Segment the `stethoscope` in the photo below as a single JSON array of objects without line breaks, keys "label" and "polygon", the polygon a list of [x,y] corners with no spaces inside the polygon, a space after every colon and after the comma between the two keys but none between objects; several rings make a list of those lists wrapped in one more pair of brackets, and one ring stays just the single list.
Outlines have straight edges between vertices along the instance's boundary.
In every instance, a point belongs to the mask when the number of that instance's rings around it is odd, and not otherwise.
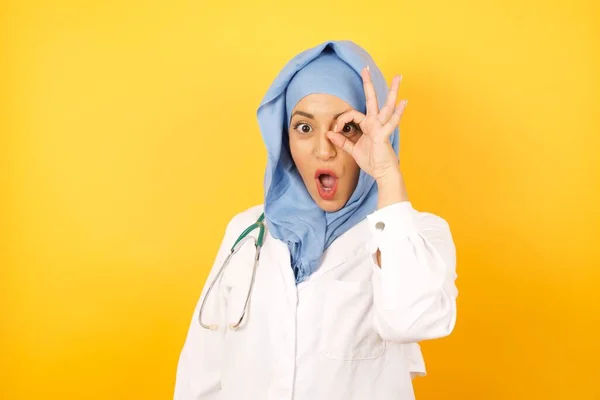
[{"label": "stethoscope", "polygon": [[[236,330],[241,324],[246,313],[254,283],[256,270],[259,262],[260,254],[264,239],[265,228],[264,221],[264,213],[260,215],[257,221],[244,230],[239,236],[231,248],[230,252],[212,281],[201,304],[198,316],[199,323],[203,328],[215,331],[219,328],[219,324],[211,324],[207,325],[202,322],[202,317],[203,310],[207,299],[214,285],[218,280],[223,271],[230,261],[233,256],[243,247],[244,243],[251,239],[254,240],[255,249],[255,255],[253,269],[251,279],[242,313],[237,322],[229,324],[229,329]],[[258,238],[248,235],[258,227],[259,233]]]}]

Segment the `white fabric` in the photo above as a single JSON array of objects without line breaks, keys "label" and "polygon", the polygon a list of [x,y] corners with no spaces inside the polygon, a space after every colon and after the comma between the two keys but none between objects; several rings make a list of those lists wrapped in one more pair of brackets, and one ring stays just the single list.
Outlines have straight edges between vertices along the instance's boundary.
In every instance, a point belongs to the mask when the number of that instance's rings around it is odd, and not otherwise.
[{"label": "white fabric", "polygon": [[[447,223],[437,215],[416,211],[409,202],[400,202],[378,210],[334,241],[324,254],[321,267],[304,282],[296,286],[286,245],[267,234],[262,251],[248,313],[238,331],[229,330],[228,324],[238,320],[244,305],[253,265],[254,247],[250,241],[234,256],[208,298],[203,315],[205,324],[219,323],[218,331],[205,330],[199,325],[197,317],[200,302],[237,236],[256,220],[263,210],[260,205],[236,215],[228,225],[222,244],[195,311],[180,358],[176,378],[174,400],[255,400],[414,400],[411,376],[426,375],[425,366],[418,342],[448,335],[454,328],[456,317],[456,257],[454,243]],[[375,251],[381,250],[381,269],[376,263]]]}]

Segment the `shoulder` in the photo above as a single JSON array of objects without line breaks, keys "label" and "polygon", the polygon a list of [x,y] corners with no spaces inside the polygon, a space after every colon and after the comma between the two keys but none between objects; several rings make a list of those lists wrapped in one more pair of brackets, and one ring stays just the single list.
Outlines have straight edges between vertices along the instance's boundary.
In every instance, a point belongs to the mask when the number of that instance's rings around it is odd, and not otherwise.
[{"label": "shoulder", "polygon": [[242,227],[244,229],[256,222],[264,210],[263,204],[259,204],[235,213],[228,222],[226,230],[229,231],[239,231]]},{"label": "shoulder", "polygon": [[226,255],[242,232],[243,232],[251,225],[255,223],[263,211],[263,204],[247,208],[241,211],[235,212],[226,225],[222,238],[220,247],[217,256],[217,260],[223,261]]}]

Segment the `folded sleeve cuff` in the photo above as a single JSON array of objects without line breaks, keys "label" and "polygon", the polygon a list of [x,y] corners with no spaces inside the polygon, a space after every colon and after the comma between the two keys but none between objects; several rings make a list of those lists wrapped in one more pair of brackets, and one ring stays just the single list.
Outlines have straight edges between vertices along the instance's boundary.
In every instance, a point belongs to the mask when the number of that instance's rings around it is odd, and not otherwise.
[{"label": "folded sleeve cuff", "polygon": [[395,243],[399,238],[411,235],[417,233],[417,228],[415,218],[415,210],[409,201],[402,201],[385,207],[375,211],[367,216],[370,229],[372,233],[373,241],[370,251],[386,245]]}]

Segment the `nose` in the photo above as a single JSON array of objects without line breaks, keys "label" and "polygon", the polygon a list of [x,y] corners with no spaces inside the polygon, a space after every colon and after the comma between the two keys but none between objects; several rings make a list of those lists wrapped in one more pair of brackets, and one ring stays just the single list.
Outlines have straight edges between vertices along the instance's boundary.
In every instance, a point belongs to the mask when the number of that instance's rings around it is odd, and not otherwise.
[{"label": "nose", "polygon": [[318,134],[316,139],[317,141],[315,148],[316,157],[323,161],[327,161],[333,158],[337,155],[337,152],[334,144],[328,139],[326,135],[327,131],[323,130]]}]

